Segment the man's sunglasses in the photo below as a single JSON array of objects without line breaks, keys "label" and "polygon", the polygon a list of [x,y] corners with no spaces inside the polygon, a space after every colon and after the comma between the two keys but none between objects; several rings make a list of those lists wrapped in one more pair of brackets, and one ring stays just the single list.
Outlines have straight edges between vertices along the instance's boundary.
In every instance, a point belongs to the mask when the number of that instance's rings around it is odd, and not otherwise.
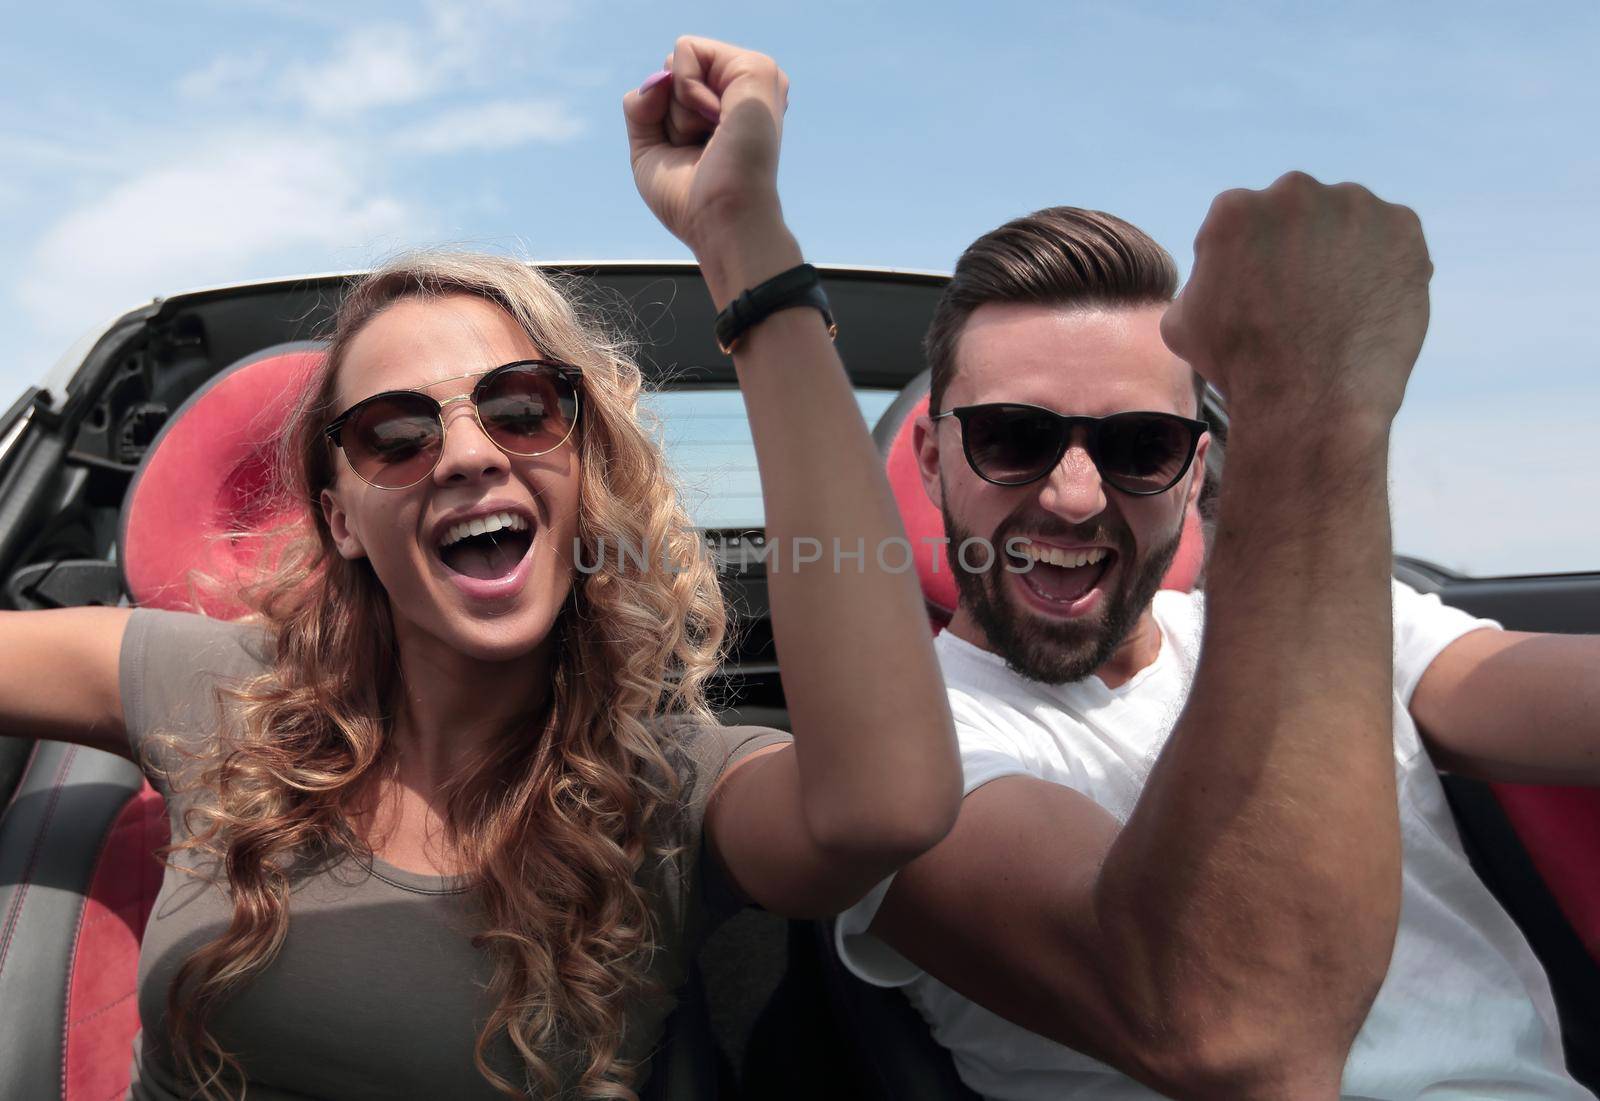
[{"label": "man's sunglasses", "polygon": [[1140,496],[1160,494],[1173,487],[1190,468],[1201,436],[1208,428],[1205,422],[1162,412],[1123,412],[1104,417],[1064,416],[1045,408],[1025,404],[997,403],[960,407],[932,416],[932,421],[954,416],[961,426],[964,451],[970,467],[984,480],[1002,486],[1022,486],[1046,477],[1058,465],[1071,444],[1076,428],[1084,428],[1084,446],[1104,482],[1122,492]]},{"label": "man's sunglasses", "polygon": [[[502,452],[519,457],[537,456],[556,450],[572,436],[578,415],[577,379],[582,375],[578,367],[556,361],[526,360],[506,364],[484,373],[470,393],[440,401],[418,390],[386,391],[361,400],[332,421],[324,431],[330,442],[342,450],[352,470],[368,484],[381,489],[405,489],[422,481],[433,472],[443,451],[445,406],[470,399],[481,430]],[[432,385],[473,377],[469,374],[439,380]]]}]

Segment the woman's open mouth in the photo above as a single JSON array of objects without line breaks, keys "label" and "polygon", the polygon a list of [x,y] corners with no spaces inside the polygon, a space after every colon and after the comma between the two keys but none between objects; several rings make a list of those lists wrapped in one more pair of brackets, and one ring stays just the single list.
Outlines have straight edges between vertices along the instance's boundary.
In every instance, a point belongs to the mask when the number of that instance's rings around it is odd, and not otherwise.
[{"label": "woman's open mouth", "polygon": [[533,540],[533,527],[526,517],[514,512],[502,511],[457,523],[443,533],[436,549],[438,557],[453,581],[468,595],[482,599],[491,599],[512,595],[519,589],[526,573],[524,568]]}]

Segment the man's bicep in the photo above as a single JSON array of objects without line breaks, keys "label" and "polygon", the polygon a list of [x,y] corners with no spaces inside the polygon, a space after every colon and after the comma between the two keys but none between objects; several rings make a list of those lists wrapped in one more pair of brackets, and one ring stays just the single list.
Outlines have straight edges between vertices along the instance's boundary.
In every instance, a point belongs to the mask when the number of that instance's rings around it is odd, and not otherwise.
[{"label": "man's bicep", "polygon": [[1081,793],[1037,778],[1012,775],[990,782],[967,795],[954,829],[942,843],[898,873],[869,930],[931,976],[1003,1018],[1103,1060],[1124,1064],[1129,1045],[1106,985],[1094,899],[1099,870],[1120,828],[1116,818]]}]

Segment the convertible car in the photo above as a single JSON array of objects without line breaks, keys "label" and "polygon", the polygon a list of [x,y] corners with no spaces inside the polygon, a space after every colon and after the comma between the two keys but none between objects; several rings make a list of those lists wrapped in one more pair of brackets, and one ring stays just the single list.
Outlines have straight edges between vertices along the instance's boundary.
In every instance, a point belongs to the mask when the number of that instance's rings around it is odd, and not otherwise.
[{"label": "convertible car", "polygon": [[[22,609],[131,603],[239,614],[222,593],[203,597],[186,581],[193,569],[249,572],[252,543],[239,535],[272,523],[286,506],[265,493],[266,447],[295,388],[321,353],[317,341],[349,277],[324,276],[227,287],[160,298],[117,319],[0,413],[0,607]],[[0,732],[0,1099],[109,1101],[126,1091],[137,1016],[133,992],[139,940],[161,877],[154,851],[168,836],[163,806],[129,762],[85,748],[13,738]],[[708,942],[673,1022],[673,1050],[697,1098],[859,1097],[879,1101],[941,1101],[973,1097],[903,997],[856,982],[835,960],[826,927],[750,911],[725,924]],[[737,643],[716,691],[729,720],[786,726],[787,715],[767,614],[761,504],[751,444],[731,365],[712,343],[711,304],[695,268],[686,264],[551,265],[631,327],[656,390],[648,403],[729,591]],[[1600,1089],[1600,792],[1487,784],[1445,778],[1462,837],[1480,873],[1528,935],[1553,980],[1572,1072]],[[927,400],[920,342],[943,276],[831,267],[824,274],[840,327],[839,346],[885,460],[912,539],[940,534],[940,520],[917,486],[905,428]],[[1409,584],[1512,628],[1600,632],[1600,574],[1475,580],[1403,557],[1394,569]],[[933,622],[946,618],[955,598],[948,567],[930,541],[918,565]],[[1195,516],[1169,586],[1200,583],[1205,525]],[[1213,479],[1223,476],[1227,416],[1213,401],[1205,411],[1215,435]],[[647,1095],[664,1096],[661,1073]]]}]

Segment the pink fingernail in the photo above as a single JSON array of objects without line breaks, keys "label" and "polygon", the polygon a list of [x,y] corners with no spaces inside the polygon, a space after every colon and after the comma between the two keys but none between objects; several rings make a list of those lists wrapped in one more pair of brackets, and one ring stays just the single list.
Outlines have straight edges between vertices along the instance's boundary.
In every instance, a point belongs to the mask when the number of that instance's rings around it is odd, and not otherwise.
[{"label": "pink fingernail", "polygon": [[665,68],[649,76],[640,86],[639,91],[642,94],[647,93],[663,82],[671,78],[672,75],[671,70]]},{"label": "pink fingernail", "polygon": [[720,120],[720,114],[717,110],[706,107],[701,107],[696,110],[709,122],[716,125]]}]

